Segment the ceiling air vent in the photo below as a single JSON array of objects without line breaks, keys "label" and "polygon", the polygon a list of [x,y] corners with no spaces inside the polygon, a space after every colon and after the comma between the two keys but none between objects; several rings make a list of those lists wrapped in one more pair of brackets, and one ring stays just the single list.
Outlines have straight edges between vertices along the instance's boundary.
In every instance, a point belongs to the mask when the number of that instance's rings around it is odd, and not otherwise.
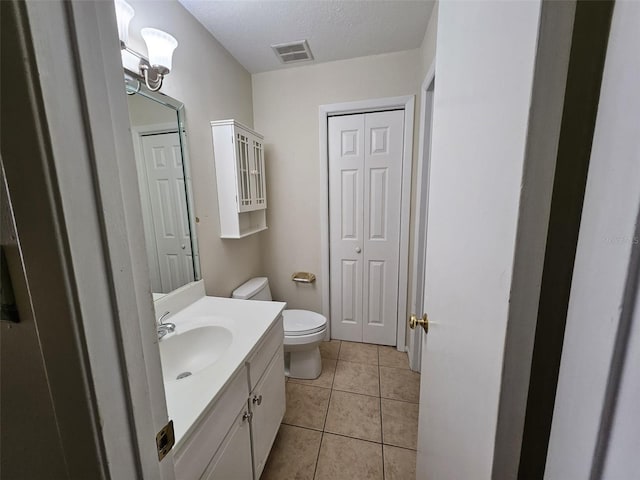
[{"label": "ceiling air vent", "polygon": [[311,52],[308,44],[306,40],[296,42],[271,45],[272,48],[282,63],[287,64],[297,62],[312,60],[314,58]]}]

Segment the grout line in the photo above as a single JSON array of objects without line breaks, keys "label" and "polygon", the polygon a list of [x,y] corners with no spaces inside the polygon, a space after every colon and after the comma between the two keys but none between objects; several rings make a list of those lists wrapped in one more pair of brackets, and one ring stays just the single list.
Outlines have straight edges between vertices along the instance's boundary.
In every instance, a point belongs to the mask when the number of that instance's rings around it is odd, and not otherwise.
[{"label": "grout line", "polygon": [[381,441],[382,445],[381,450],[382,472],[383,480],[385,480],[385,473],[384,450],[384,429],[383,425],[382,404],[381,381],[381,368],[379,360],[380,353],[380,349],[378,345],[377,351],[378,349],[378,375],[379,395],[380,417],[380,427]]},{"label": "grout line", "polygon": [[406,400],[402,400],[393,398],[385,397],[380,397],[380,398],[397,402],[406,403],[414,405],[419,405],[419,402],[414,402]]},{"label": "grout line", "polygon": [[402,449],[413,452],[417,452],[417,449],[409,448],[411,447],[400,446],[395,444],[389,443],[383,443],[383,446],[385,446],[397,448]]},{"label": "grout line", "polygon": [[322,429],[323,432],[325,432],[326,424],[328,416],[329,409],[330,407],[333,394],[333,390],[330,390],[330,395],[329,400],[327,404],[327,408],[325,412],[323,424]]},{"label": "grout line", "polygon": [[384,368],[398,370],[407,371],[415,374],[419,376],[420,376],[420,372],[413,372],[410,368],[398,367],[382,365],[380,365]]},{"label": "grout line", "polygon": [[319,433],[337,436],[361,441],[378,445],[384,445],[411,451],[417,451],[407,447],[403,447],[391,444],[383,444],[382,442],[378,442],[361,438],[351,436],[344,434],[327,431],[322,432],[316,429],[309,427],[283,423],[283,425],[290,426],[314,432]]},{"label": "grout line", "polygon": [[317,454],[316,459],[313,476],[314,480],[316,477],[318,468],[319,460],[320,453],[324,439],[324,432],[322,432],[321,437],[321,439]]},{"label": "grout line", "polygon": [[[369,365],[378,367],[379,365],[376,363],[364,362],[354,361],[352,360],[338,359],[338,361],[348,363],[362,365]],[[387,367],[390,368],[394,368],[392,367]]]},{"label": "grout line", "polygon": [[[330,432],[328,431],[323,433],[329,435],[338,436],[344,438],[360,441],[369,443],[380,446],[384,445],[380,442],[377,442],[370,440],[360,438],[347,435],[338,433]],[[402,447],[397,447],[400,448],[404,448]],[[390,445],[393,446],[395,445]]]},{"label": "grout line", "polygon": [[283,421],[282,423],[281,421],[281,425],[285,425],[294,427],[301,428],[313,431],[322,433],[324,431],[323,430],[307,426],[304,426],[291,423],[287,423]]}]

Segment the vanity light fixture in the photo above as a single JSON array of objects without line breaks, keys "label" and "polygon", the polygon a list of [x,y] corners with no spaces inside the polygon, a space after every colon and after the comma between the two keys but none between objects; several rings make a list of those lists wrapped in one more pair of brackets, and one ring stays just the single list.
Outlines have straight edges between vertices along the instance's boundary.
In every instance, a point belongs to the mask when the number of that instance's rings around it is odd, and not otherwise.
[{"label": "vanity light fixture", "polygon": [[[133,7],[124,0],[115,0],[118,31],[124,64],[126,69],[140,80],[144,81],[149,90],[158,91],[162,86],[163,78],[170,73],[172,66],[172,59],[173,53],[178,44],[177,40],[171,35],[161,30],[153,28],[141,28],[141,34],[147,46],[148,58],[127,46],[129,25],[131,20],[135,14]],[[129,68],[126,57],[134,57],[137,65]]]}]

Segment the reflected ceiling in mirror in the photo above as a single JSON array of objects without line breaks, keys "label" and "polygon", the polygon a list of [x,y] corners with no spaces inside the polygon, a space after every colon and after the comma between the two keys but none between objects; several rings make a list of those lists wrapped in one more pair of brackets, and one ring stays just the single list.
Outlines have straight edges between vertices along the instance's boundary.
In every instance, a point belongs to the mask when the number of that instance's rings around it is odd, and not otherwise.
[{"label": "reflected ceiling in mirror", "polygon": [[201,278],[197,242],[189,160],[186,145],[186,129],[184,121],[184,107],[182,103],[159,92],[152,92],[136,80],[126,76],[126,88],[132,136],[141,202],[147,259],[154,299]]}]

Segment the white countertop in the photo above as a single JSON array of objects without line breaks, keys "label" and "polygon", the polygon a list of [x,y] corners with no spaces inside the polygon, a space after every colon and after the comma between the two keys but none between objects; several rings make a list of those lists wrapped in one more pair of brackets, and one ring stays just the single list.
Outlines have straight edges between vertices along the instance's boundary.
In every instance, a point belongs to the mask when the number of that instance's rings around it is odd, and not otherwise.
[{"label": "white countertop", "polygon": [[287,303],[243,300],[214,297],[203,297],[166,320],[176,324],[176,333],[167,335],[164,340],[194,328],[209,325],[218,325],[229,329],[233,336],[232,342],[221,358],[212,365],[192,376],[179,380],[165,381],[165,391],[169,418],[173,420],[174,424],[176,447],[180,445],[182,439],[190,433],[209,405],[216,401],[219,395],[238,370],[243,366],[251,353],[284,309]]}]

